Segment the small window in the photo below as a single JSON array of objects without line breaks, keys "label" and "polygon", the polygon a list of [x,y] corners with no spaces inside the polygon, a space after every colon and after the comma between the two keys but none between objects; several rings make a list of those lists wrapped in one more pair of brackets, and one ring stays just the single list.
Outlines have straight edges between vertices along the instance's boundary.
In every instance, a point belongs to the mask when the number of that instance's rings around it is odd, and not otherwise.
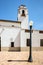
[{"label": "small window", "polygon": [[14,47],[14,42],[11,42],[11,47]]},{"label": "small window", "polygon": [[14,27],[14,25],[11,26]]},{"label": "small window", "polygon": [[25,12],[26,11],[22,10],[22,15],[20,16],[25,16]]},{"label": "small window", "polygon": [[43,39],[41,39],[40,42],[40,46],[43,46]]},{"label": "small window", "polygon": [[30,39],[27,39],[27,46],[30,46]]}]

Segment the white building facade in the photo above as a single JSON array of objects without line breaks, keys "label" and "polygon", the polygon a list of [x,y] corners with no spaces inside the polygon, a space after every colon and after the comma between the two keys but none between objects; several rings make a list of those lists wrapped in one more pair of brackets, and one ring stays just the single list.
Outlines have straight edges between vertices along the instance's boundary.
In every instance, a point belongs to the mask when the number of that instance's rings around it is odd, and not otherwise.
[{"label": "white building facade", "polygon": [[[27,10],[26,6],[22,5],[18,8],[18,14],[17,21],[4,20],[0,20],[0,51],[6,51],[4,50],[8,51],[6,50],[11,51],[19,51],[23,49],[26,50],[27,46],[28,48],[30,44],[30,34],[29,25],[29,21],[28,8]],[[38,31],[40,30],[32,30],[32,47],[38,47],[43,46],[43,31],[42,30]]]}]

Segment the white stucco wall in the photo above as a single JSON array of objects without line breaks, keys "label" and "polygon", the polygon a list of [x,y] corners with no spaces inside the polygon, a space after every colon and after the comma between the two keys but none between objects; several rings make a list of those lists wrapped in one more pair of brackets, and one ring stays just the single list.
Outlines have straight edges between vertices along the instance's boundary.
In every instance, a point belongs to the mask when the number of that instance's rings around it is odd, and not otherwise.
[{"label": "white stucco wall", "polygon": [[39,31],[35,30],[34,29],[32,36],[32,46],[35,47],[40,47],[40,38]]},{"label": "white stucco wall", "polygon": [[20,47],[26,47],[26,41],[25,30],[21,30],[21,37],[20,41],[21,39],[20,43]]},{"label": "white stucco wall", "polygon": [[21,31],[20,31],[17,36],[15,40],[14,47],[20,47],[20,37]]},{"label": "white stucco wall", "polygon": [[[33,30],[32,35],[32,47],[40,47],[40,38],[43,37],[43,36],[40,36],[39,31],[35,30]],[[26,37],[25,35],[26,38],[25,40],[26,40],[25,44],[28,44],[27,43],[27,39],[30,39],[30,32],[25,32]],[[28,45],[26,45],[26,46],[27,46]]]},{"label": "white stucco wall", "polygon": [[[18,28],[12,27],[0,27],[0,31],[1,43],[1,47],[11,47],[11,43],[13,40],[14,44],[14,47],[27,47],[27,39],[30,39],[30,33],[29,32],[25,32],[25,29]],[[32,46],[35,47],[40,47],[40,39],[43,39],[43,34],[42,33],[38,33],[40,32],[36,30],[33,30],[32,37]]]},{"label": "white stucco wall", "polygon": [[22,21],[21,26],[22,29],[28,29],[29,28],[28,23],[29,25],[28,18],[29,17],[22,17],[21,20]]},{"label": "white stucco wall", "polygon": [[[20,40],[19,39],[20,39],[19,36],[21,35],[19,33],[20,33],[20,28],[14,28],[14,27],[4,27],[4,29],[1,35],[1,47],[10,47],[11,46],[11,41],[13,41],[14,42],[14,45],[15,47],[17,46],[17,47],[20,46],[20,43],[19,44]],[[17,42],[15,42],[15,38]],[[3,27],[2,27],[3,28]],[[1,29],[0,30],[1,30]],[[16,38],[17,38],[17,39]],[[18,43],[17,42],[18,42]]]},{"label": "white stucco wall", "polygon": [[40,39],[43,39],[43,33],[39,33],[40,35]]}]

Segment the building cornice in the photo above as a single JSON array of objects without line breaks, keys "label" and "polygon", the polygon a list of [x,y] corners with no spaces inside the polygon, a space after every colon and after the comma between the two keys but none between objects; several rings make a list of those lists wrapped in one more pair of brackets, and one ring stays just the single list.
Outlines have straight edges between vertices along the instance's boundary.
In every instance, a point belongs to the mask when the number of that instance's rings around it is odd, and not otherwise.
[{"label": "building cornice", "polygon": [[7,20],[0,19],[0,22],[5,22],[16,23],[21,24],[21,22],[19,21]]}]

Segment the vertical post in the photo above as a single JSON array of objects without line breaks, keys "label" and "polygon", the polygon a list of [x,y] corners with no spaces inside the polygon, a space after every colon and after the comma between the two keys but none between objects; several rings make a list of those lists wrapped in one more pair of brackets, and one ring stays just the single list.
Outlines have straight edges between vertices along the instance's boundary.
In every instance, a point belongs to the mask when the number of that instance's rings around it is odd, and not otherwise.
[{"label": "vertical post", "polygon": [[28,62],[32,62],[32,26],[30,26],[30,51],[29,55]]}]

